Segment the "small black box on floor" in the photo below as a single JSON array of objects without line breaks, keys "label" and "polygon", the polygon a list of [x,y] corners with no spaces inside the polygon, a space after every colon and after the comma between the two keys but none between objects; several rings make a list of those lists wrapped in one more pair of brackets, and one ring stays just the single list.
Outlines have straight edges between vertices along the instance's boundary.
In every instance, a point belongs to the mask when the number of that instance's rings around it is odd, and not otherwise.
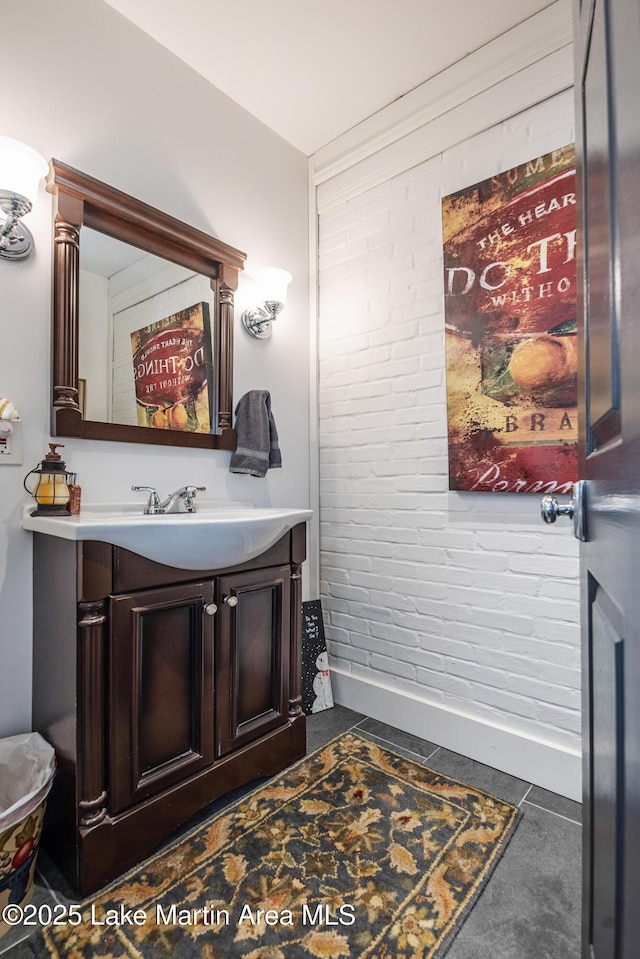
[{"label": "small black box on floor", "polygon": [[303,624],[302,630],[302,711],[307,715],[333,707],[333,698],[324,631],[321,600],[303,602],[302,607]]}]

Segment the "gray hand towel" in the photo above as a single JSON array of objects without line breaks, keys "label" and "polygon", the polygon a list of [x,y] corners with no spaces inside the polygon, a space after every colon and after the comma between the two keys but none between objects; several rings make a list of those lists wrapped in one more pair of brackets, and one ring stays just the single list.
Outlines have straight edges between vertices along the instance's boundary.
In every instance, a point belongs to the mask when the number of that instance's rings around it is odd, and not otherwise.
[{"label": "gray hand towel", "polygon": [[265,390],[253,390],[246,393],[239,401],[235,410],[236,417],[237,447],[230,460],[230,472],[245,473],[259,477],[264,477],[268,469],[281,467],[282,463],[277,431],[271,410],[271,402],[270,393]]}]

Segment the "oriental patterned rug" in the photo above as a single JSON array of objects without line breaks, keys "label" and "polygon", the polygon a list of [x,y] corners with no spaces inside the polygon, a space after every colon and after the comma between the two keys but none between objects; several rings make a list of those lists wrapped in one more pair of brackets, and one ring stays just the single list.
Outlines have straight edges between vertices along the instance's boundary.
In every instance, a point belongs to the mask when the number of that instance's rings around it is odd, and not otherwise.
[{"label": "oriental patterned rug", "polygon": [[34,946],[38,955],[69,959],[192,959],[314,959],[365,957],[372,959],[441,959],[502,854],[518,820],[518,809],[477,789],[462,784],[349,732],[330,743],[230,806],[81,905],[82,923],[48,927]]}]

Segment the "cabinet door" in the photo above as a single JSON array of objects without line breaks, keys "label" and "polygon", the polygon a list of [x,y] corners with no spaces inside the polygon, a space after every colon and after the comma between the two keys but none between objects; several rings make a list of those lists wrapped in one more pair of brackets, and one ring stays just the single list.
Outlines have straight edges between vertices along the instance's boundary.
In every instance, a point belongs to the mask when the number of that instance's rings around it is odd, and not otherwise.
[{"label": "cabinet door", "polygon": [[111,598],[110,675],[110,812],[115,813],[188,777],[213,761],[213,632],[215,617],[205,614],[204,607],[213,601],[213,583],[209,581],[143,591]]},{"label": "cabinet door", "polygon": [[290,633],[290,566],[282,566],[224,576],[218,580],[218,599],[216,657],[216,710],[217,754],[223,755],[288,722],[288,688]]}]

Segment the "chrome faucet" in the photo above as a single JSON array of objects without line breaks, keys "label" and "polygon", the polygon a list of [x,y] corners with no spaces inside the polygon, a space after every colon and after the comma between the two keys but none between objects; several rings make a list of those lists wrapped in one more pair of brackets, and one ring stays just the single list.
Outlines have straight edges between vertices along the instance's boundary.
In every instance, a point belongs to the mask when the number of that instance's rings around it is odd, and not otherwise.
[{"label": "chrome faucet", "polygon": [[[207,487],[199,487],[187,485],[170,494],[160,505],[160,509],[162,513],[181,512],[187,512],[192,513],[196,511],[195,500],[198,491],[204,491]],[[183,504],[183,509],[179,509],[181,500]]]},{"label": "chrome faucet", "polygon": [[[171,493],[165,500],[161,502],[157,490],[151,487],[141,486],[132,486],[132,491],[144,491],[149,493],[149,498],[144,511],[145,514],[163,514],[183,512],[192,513],[196,511],[195,500],[198,491],[204,491],[207,487],[187,485]],[[183,508],[179,508],[182,502]]]}]

